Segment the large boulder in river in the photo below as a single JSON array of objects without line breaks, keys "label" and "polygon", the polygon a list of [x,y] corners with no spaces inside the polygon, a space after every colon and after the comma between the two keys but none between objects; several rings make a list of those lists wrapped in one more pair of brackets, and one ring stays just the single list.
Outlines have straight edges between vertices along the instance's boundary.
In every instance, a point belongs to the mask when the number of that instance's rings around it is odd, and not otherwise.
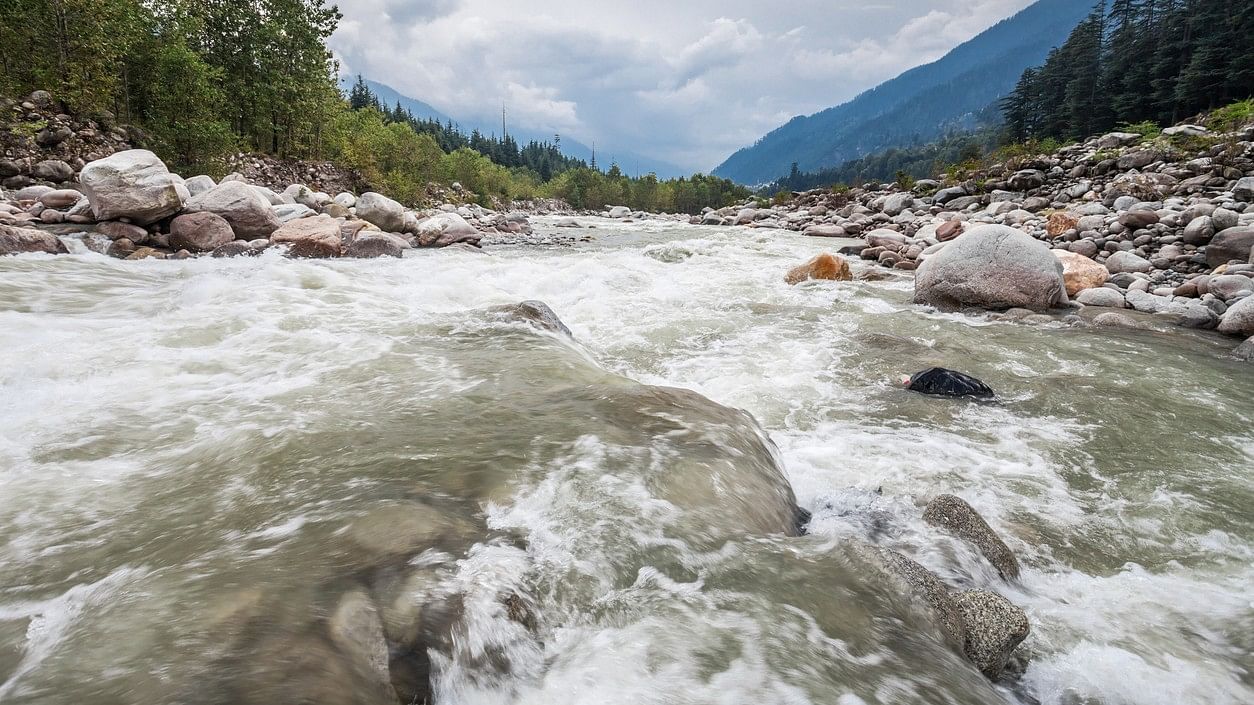
[{"label": "large boulder in river", "polygon": [[363,231],[355,237],[345,250],[344,256],[352,258],[370,258],[391,257],[400,258],[408,245],[399,236],[387,233],[372,231]]},{"label": "large boulder in river", "polygon": [[1053,254],[1062,262],[1064,270],[1064,278],[1067,294],[1074,297],[1082,291],[1099,287],[1105,284],[1110,275],[1109,270],[1101,264],[1085,256],[1068,251],[1058,250],[1053,250]]},{"label": "large boulder in river", "polygon": [[66,246],[53,234],[37,229],[0,225],[0,256],[9,255],[40,252],[50,254],[64,254],[68,252]]},{"label": "large boulder in river", "polygon": [[1221,320],[1218,328],[1219,332],[1232,335],[1249,336],[1254,336],[1254,296],[1247,296],[1229,307]]},{"label": "large boulder in river", "polygon": [[368,192],[361,195],[356,201],[356,213],[357,217],[370,223],[387,232],[403,232],[405,228],[405,209],[400,203],[381,194],[374,192]]},{"label": "large boulder in river", "polygon": [[420,222],[417,227],[417,236],[422,247],[445,247],[460,242],[464,242],[477,245],[481,239],[482,234],[456,213],[440,213]]},{"label": "large boulder in river", "polygon": [[793,269],[786,276],[785,281],[792,286],[809,280],[850,281],[854,277],[847,261],[838,256],[824,253]]},{"label": "large boulder in river", "polygon": [[224,181],[217,186],[193,197],[187,203],[185,209],[189,213],[211,212],[225,219],[230,225],[237,238],[247,240],[268,237],[278,229],[281,223],[273,211],[269,202],[248,184],[238,181]]},{"label": "large boulder in river", "polygon": [[270,239],[274,245],[290,245],[289,255],[293,257],[306,258],[332,258],[340,256],[342,240],[339,222],[327,215],[319,215],[314,217],[303,218],[286,223],[273,233]]},{"label": "large boulder in river", "polygon": [[235,236],[230,224],[223,218],[213,213],[203,212],[199,213],[185,213],[175,218],[170,225],[170,245],[174,250],[185,249],[191,252],[210,252],[234,240]]},{"label": "large boulder in river", "polygon": [[916,272],[915,302],[950,310],[970,306],[997,310],[1013,308],[1045,310],[1068,302],[1062,264],[1045,245],[1023,232],[1006,226],[986,225],[971,229],[925,260]]},{"label": "large boulder in river", "polygon": [[126,218],[143,226],[177,213],[183,206],[185,188],[181,188],[181,181],[171,174],[164,163],[152,152],[145,150],[126,150],[86,164],[80,174],[80,181],[97,220],[112,220]]},{"label": "large boulder in river", "polygon": [[1007,546],[973,507],[957,496],[947,494],[939,496],[930,502],[924,511],[923,518],[928,523],[945,529],[978,548],[988,561],[996,568],[1004,579],[1018,578],[1020,570],[1017,559]]},{"label": "large boulder in river", "polygon": [[1206,259],[1208,266],[1217,267],[1232,261],[1247,262],[1254,247],[1254,226],[1239,226],[1226,229],[1215,235],[1206,248]]}]

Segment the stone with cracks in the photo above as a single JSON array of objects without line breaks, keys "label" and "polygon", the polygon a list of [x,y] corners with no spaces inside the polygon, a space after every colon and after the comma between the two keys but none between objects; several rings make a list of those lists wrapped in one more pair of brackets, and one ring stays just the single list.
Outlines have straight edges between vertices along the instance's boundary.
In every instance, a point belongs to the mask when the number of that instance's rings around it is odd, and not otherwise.
[{"label": "stone with cracks", "polygon": [[112,220],[126,218],[141,225],[155,222],[178,212],[185,205],[179,182],[155,154],[146,150],[126,150],[86,164],[80,174],[80,180],[96,220]]},{"label": "stone with cracks", "polygon": [[290,245],[288,255],[299,258],[332,258],[340,256],[342,242],[339,222],[325,214],[313,217],[298,219],[285,224],[273,233],[270,239],[273,245]]}]

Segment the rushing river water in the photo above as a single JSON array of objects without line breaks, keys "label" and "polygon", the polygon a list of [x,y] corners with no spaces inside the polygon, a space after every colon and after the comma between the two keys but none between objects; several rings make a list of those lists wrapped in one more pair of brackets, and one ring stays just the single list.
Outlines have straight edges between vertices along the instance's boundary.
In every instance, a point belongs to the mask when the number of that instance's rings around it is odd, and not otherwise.
[{"label": "rushing river water", "polygon": [[[784,272],[833,243],[783,233],[600,221],[593,242],[575,247],[416,252],[401,261],[289,261],[272,254],[253,259],[122,262],[94,255],[3,258],[0,273],[0,703],[384,703],[421,697],[430,670],[438,704],[839,703],[1233,704],[1254,702],[1254,374],[1223,354],[1236,343],[1201,334],[1034,326],[926,311],[910,304],[910,278],[786,286]],[[1027,611],[1033,630],[1001,682],[986,681],[850,548],[864,541],[895,549],[928,566],[953,586],[995,589]],[[972,547],[921,521],[922,505],[941,492],[962,495],[1005,539],[1024,565],[1020,581],[1006,584]],[[898,387],[898,377],[935,364],[962,369],[998,389],[998,404],[921,398]],[[490,309],[531,299],[549,303],[574,337],[542,331]],[[798,504],[813,513],[808,536],[794,537],[789,482]]]}]

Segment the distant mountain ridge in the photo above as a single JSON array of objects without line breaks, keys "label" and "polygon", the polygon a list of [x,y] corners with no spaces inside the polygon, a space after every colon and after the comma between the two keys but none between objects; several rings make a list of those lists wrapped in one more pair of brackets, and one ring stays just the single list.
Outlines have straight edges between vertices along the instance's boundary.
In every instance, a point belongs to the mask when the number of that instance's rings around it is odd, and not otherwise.
[{"label": "distant mountain ridge", "polygon": [[799,116],[728,158],[712,174],[747,184],[763,184],[788,174],[794,161],[803,172],[832,167],[887,148],[932,140],[949,131],[962,130],[1001,119],[988,108],[1011,91],[1024,69],[1041,64],[1051,49],[1061,44],[1073,28],[1092,10],[1093,0],[1040,0],[1015,15],[1002,21],[932,63],[916,67],[840,105],[807,117]]},{"label": "distant mountain ridge", "polygon": [[[476,129],[486,135],[499,134],[501,126],[499,122],[485,124],[453,118],[427,103],[405,95],[388,85],[364,78],[366,84],[385,106],[391,108],[398,102],[418,119],[433,119],[443,123],[452,122],[467,134]],[[623,172],[632,176],[653,172],[662,179],[691,175],[690,171],[670,163],[623,150],[610,152],[598,149],[597,162],[602,169],[608,169],[612,161],[617,163]],[[556,131],[543,131],[509,126],[509,134],[522,146],[532,141],[553,143]],[[568,156],[591,162],[594,151],[588,146],[563,134],[561,138],[561,151]],[[342,79],[346,90],[354,79]]]}]

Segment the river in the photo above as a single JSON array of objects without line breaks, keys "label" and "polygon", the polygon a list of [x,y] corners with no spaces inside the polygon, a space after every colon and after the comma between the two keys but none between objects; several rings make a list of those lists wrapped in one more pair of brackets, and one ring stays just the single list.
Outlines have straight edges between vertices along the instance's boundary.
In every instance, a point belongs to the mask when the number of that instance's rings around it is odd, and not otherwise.
[{"label": "river", "polygon": [[[255,259],[123,262],[95,255],[0,258],[0,703],[387,703],[371,673],[391,659],[392,680],[420,693],[429,668],[437,704],[817,703],[1232,704],[1254,702],[1254,374],[1224,353],[1236,344],[1209,334],[1028,325],[924,310],[911,304],[911,279],[785,285],[785,271],[835,243],[785,233],[590,219],[593,241],[569,247],[414,252],[401,261],[288,261],[271,252]],[[1026,611],[1033,629],[1003,679],[993,684],[949,648],[850,548],[869,541],[915,558],[954,586],[995,589]],[[1005,583],[972,547],[921,521],[922,505],[941,492],[965,497],[1002,536],[1024,565],[1020,581]],[[899,377],[938,364],[978,376],[1000,393],[993,404],[926,398],[901,389]],[[570,339],[488,311],[528,299],[547,302],[574,334]],[[373,653],[372,670],[342,656],[348,645],[374,643],[356,615],[378,613],[391,653]],[[788,487],[813,516],[807,536],[787,536]]]}]

